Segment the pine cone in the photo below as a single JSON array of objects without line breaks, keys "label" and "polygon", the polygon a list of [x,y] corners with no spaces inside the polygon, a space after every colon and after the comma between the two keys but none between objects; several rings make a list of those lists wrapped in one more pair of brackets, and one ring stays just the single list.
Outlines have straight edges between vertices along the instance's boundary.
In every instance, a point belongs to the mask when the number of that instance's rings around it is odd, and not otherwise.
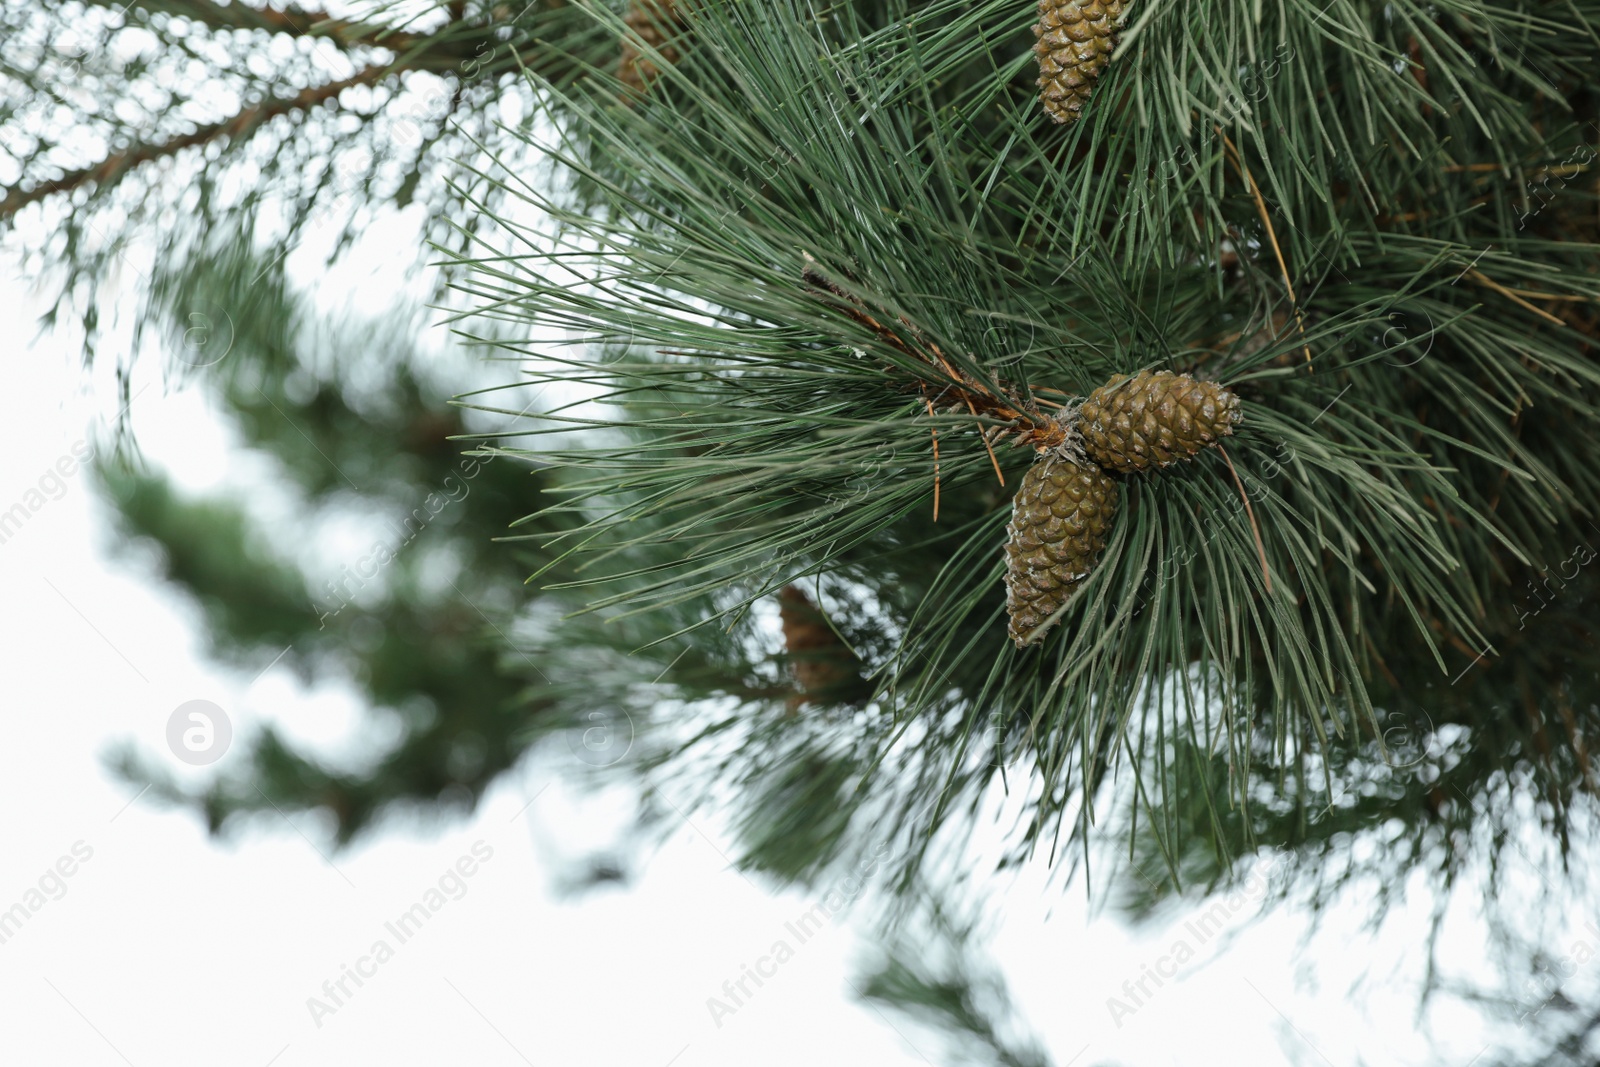
[{"label": "pine cone", "polygon": [[1039,21],[1032,29],[1037,39],[1034,49],[1039,61],[1040,75],[1037,82],[1043,108],[1056,123],[1065,124],[1075,122],[1089,98],[1093,85],[1108,64],[1115,44],[1116,22],[1124,12],[1125,0],[1038,0]]},{"label": "pine cone", "polygon": [[1167,371],[1145,371],[1131,378],[1119,374],[1091,394],[1079,408],[1079,428],[1088,456],[1102,467],[1126,474],[1167,466],[1192,457],[1231,433],[1242,417],[1238,397],[1220,385]]},{"label": "pine cone", "polygon": [[1006,585],[1010,635],[1018,648],[1026,645],[1027,635],[1067,602],[1088,574],[1104,545],[1117,507],[1118,486],[1104,471],[1052,455],[1032,465],[1014,499],[1012,520],[1008,527]]},{"label": "pine cone", "polygon": [[[625,24],[646,44],[659,53],[660,59],[669,64],[676,64],[681,56],[677,48],[670,40],[671,31],[681,24],[675,0],[636,0],[631,9],[624,17]],[[661,73],[654,58],[643,53],[631,38],[623,37],[617,77],[636,92],[643,92]]]},{"label": "pine cone", "polygon": [[779,591],[780,617],[787,656],[798,690],[788,699],[791,712],[806,703],[849,703],[859,698],[864,684],[860,669],[861,665],[853,650],[840,639],[821,612],[797,586],[789,585]]}]

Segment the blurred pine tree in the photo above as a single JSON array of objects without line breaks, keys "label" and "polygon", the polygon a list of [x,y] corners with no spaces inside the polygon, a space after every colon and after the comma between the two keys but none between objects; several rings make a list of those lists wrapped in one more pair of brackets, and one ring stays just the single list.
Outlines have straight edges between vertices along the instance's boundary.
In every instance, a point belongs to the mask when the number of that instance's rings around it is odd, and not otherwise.
[{"label": "blurred pine tree", "polygon": [[[381,322],[319,319],[240,241],[160,271],[151,287],[179,353],[191,327],[185,309],[202,304],[230,311],[228,354],[193,374],[247,448],[268,459],[291,516],[265,520],[242,494],[194,499],[178,493],[164,475],[111,459],[97,468],[123,535],[156,545],[164,578],[196,599],[214,656],[259,670],[272,660],[293,668],[304,680],[341,679],[353,685],[378,718],[369,729],[385,738],[364,767],[337,767],[291,748],[272,729],[252,742],[245,767],[190,798],[133,750],[118,756],[123,770],[201,808],[214,831],[237,813],[323,808],[335,815],[338,840],[346,842],[390,808],[465,810],[553,724],[545,702],[525,696],[540,674],[514,641],[540,603],[522,581],[534,565],[528,553],[494,543],[548,479],[524,461],[463,456],[463,413],[446,403],[445,369],[454,366],[458,385],[471,362],[457,350],[454,362],[418,347],[422,318],[402,312]],[[323,547],[327,523],[355,517],[369,542],[343,559]]]}]

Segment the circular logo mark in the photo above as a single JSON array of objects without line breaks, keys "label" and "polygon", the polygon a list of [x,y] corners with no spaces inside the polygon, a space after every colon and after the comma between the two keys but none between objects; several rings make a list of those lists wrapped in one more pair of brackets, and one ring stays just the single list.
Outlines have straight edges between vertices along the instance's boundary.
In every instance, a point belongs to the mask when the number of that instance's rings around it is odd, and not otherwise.
[{"label": "circular logo mark", "polygon": [[183,333],[176,355],[181,362],[193,368],[200,369],[216,364],[229,354],[233,345],[235,330],[231,317],[224,309],[208,306],[191,311],[185,316]]},{"label": "circular logo mark", "polygon": [[569,736],[569,744],[576,756],[584,763],[597,768],[609,767],[621,761],[631,749],[633,741],[633,722],[625,712],[610,710],[590,712],[585,718],[591,725]]},{"label": "circular logo mark", "polygon": [[[1387,328],[1382,335],[1383,352],[1401,351],[1410,345],[1409,328],[1403,321],[1400,325]],[[1405,362],[1384,359],[1388,365],[1401,368],[1413,366],[1425,359],[1431,353],[1436,337],[1436,327],[1431,315],[1424,308],[1423,313],[1428,320],[1427,337],[1427,347],[1415,358]],[[1392,341],[1390,334],[1398,334]],[[1392,320],[1395,316],[1391,314],[1388,318]]]},{"label": "circular logo mark", "polygon": [[1397,711],[1389,711],[1385,718],[1388,725],[1382,732],[1385,761],[1391,770],[1401,770],[1416,766],[1429,756],[1429,743],[1436,729],[1425,712],[1418,711],[1419,719],[1405,716]]},{"label": "circular logo mark", "polygon": [[232,733],[230,720],[221,707],[207,700],[192,700],[179,705],[168,719],[166,733],[169,748],[180,761],[195,766],[209,765],[222,757],[230,746]]},{"label": "circular logo mark", "polygon": [[1028,753],[1029,747],[1026,732],[1021,730],[1016,722],[1008,721],[1007,715],[996,709],[987,716],[987,724],[982,732],[980,744],[991,754],[987,764],[994,768],[1011,768],[1019,764]]},{"label": "circular logo mark", "polygon": [[[1037,328],[1032,321],[1003,318],[997,313],[987,313],[991,323],[984,332],[984,340],[1001,354],[990,361],[996,366],[1011,366],[1033,352]],[[1026,337],[1022,327],[1026,325]]]}]

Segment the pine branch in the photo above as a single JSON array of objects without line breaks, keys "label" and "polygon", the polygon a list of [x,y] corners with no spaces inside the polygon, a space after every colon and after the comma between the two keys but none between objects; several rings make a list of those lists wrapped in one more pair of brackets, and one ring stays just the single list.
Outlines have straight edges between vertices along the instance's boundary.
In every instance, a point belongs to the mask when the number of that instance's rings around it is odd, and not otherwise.
[{"label": "pine branch", "polygon": [[[235,232],[270,201],[278,227],[247,227],[256,241],[293,246],[309,228],[335,227],[333,249],[342,250],[377,207],[421,202],[427,206],[429,238],[452,243],[452,222],[463,221],[459,197],[445,178],[462,160],[481,160],[505,139],[490,103],[515,97],[526,111],[539,105],[523,74],[531,71],[560,85],[616,53],[617,39],[557,0],[516,7],[479,3],[404,10],[382,3],[344,20],[319,9],[300,14],[286,3],[260,8],[198,0],[166,0],[126,9],[96,2],[86,12],[24,4],[0,7],[0,236],[42,249],[46,240],[15,226],[24,209],[37,210],[60,231],[49,240],[72,251],[46,274],[53,321],[64,312],[77,317],[86,335],[86,361],[94,361],[106,309],[99,306],[100,276],[143,235],[160,247],[159,257],[177,256],[217,231]],[[351,62],[330,74],[307,68],[305,47],[263,47],[323,31]],[[383,86],[360,111],[339,108],[341,90],[362,84]],[[118,61],[131,47],[141,55],[137,63]]]},{"label": "pine branch", "polygon": [[1003,425],[985,431],[984,442],[1001,484],[1005,484],[992,450],[991,437],[1016,437],[1015,443],[1043,450],[1059,446],[1070,438],[1067,427],[1039,410],[1031,398],[1018,397],[1004,387],[993,389],[951,363],[937,345],[926,338],[913,324],[901,317],[899,321],[910,337],[911,341],[870,314],[861,300],[828,279],[808,256],[802,276],[805,283],[842,301],[845,313],[901,353],[924,365],[935,377],[939,392],[930,394],[926,382],[917,385],[932,415],[937,411],[965,411],[976,418],[979,414],[1002,421]]},{"label": "pine branch", "polygon": [[0,203],[0,220],[5,220],[28,205],[75,189],[89,183],[102,187],[113,185],[137,167],[225,137],[243,141],[266,123],[278,116],[308,109],[324,103],[338,104],[338,98],[345,90],[358,86],[376,84],[399,70],[391,65],[373,65],[350,77],[303,90],[293,96],[271,99],[244,109],[230,118],[202,126],[190,133],[152,144],[139,144],[111,155],[97,164],[65,173],[60,178],[37,185],[31,189],[11,189]]},{"label": "pine branch", "polygon": [[[197,3],[167,3],[159,9],[221,29],[257,29],[300,36],[326,37],[343,47],[383,48],[399,54],[392,61],[368,64],[351,77],[303,90],[293,96],[274,98],[246,108],[235,115],[158,143],[141,143],[30,189],[11,188],[0,202],[0,224],[29,205],[92,183],[102,189],[112,186],[141,165],[223,137],[242,143],[273,118],[333,102],[349,87],[377,84],[393,75],[416,69],[452,75],[459,79],[450,104],[452,113],[459,107],[463,67],[482,54],[481,45],[490,26],[454,22],[429,35],[398,33],[366,23],[341,20],[317,11],[294,12],[270,7],[257,9],[240,4]],[[500,59],[496,67],[512,66],[548,77],[555,76],[566,60],[544,42],[533,42]]]},{"label": "pine branch", "polygon": [[[859,791],[862,810],[896,812],[907,835],[927,842],[997,774],[992,755],[1031,756],[1037,789],[1018,852],[1086,831],[1102,785],[1119,766],[1152,781],[1179,739],[1220,760],[1134,798],[1170,860],[1183,805],[1212,791],[1249,818],[1252,791],[1276,774],[1277,802],[1305,822],[1320,809],[1304,765],[1351,773],[1344,746],[1387,743],[1382,716],[1412,692],[1489,731],[1444,684],[1518,628],[1509,586],[1600,506],[1600,380],[1589,339],[1566,328],[1598,295],[1592,203],[1575,191],[1520,231],[1521,191],[1450,167],[1462,159],[1556,160],[1583,140],[1578,126],[1532,118],[1527,103],[1555,88],[1580,100],[1592,75],[1592,35],[1548,32],[1544,15],[1469,0],[1464,13],[1396,0],[1403,33],[1369,5],[1288,0],[1259,14],[1208,0],[1147,8],[1077,124],[1063,134],[1039,122],[1022,52],[1006,52],[1024,14],[995,3],[842,8],[822,23],[797,2],[697,5],[693,47],[637,108],[619,109],[605,80],[553,91],[576,121],[539,148],[587,192],[582,204],[524,184],[516,194],[563,229],[559,247],[497,215],[510,236],[474,255],[460,289],[492,319],[586,338],[584,357],[523,352],[533,384],[591,389],[583,407],[540,416],[541,457],[568,475],[554,512],[581,517],[581,533],[551,540],[551,554],[586,561],[562,588],[613,620],[670,614],[666,636],[740,634],[752,605],[801,576],[849,582],[889,639],[880,658],[864,657],[889,733],[863,723],[858,740],[882,761]],[[1123,477],[1118,521],[1053,637],[1027,653],[1004,647],[1000,551],[1011,494],[996,488],[975,429],[1048,433],[1047,388],[1065,401],[1139,368],[1189,369],[1213,358],[1247,412],[1235,445],[1159,475]],[[1470,793],[1525,751],[1568,796],[1592,726],[1574,708],[1565,750],[1554,710],[1530,714],[1520,694],[1504,705],[1519,730],[1477,769]],[[1453,83],[1433,53],[1427,87],[1392,64],[1403,38],[1476,64],[1473,78]],[[1216,106],[1270,41],[1285,41],[1247,110]],[[752,727],[742,754],[759,766],[771,738]],[[721,740],[743,729],[738,712],[705,728]],[[1215,811],[1187,830],[1220,838]],[[1214,33],[1191,32],[1199,10],[1215,14]],[[1418,818],[1427,794],[1412,790],[1402,800]]]},{"label": "pine branch", "polygon": [[[220,4],[210,0],[140,0],[139,6],[143,12],[165,14],[199,23],[216,30],[258,30],[276,34],[325,39],[343,49],[380,48],[401,51],[427,40],[428,36],[397,32],[367,21],[336,17],[321,9],[272,6],[255,7],[245,3]],[[120,0],[88,0],[93,5],[120,12],[128,7]]]}]

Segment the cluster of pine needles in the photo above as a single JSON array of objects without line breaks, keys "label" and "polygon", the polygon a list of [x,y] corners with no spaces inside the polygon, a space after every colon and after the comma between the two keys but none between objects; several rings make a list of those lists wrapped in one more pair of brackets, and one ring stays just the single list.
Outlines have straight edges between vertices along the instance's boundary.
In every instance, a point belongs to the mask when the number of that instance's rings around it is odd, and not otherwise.
[{"label": "cluster of pine needles", "polygon": [[[1060,129],[1038,114],[1027,4],[865,0],[828,6],[703,0],[680,6],[671,58],[609,10],[591,13],[654,65],[643,93],[601,68],[570,84],[536,83],[552,107],[524,136],[570,179],[554,190],[487,172],[524,210],[501,213],[456,277],[479,319],[537,340],[507,345],[527,381],[471,402],[515,413],[535,388],[550,400],[517,439],[485,444],[554,463],[564,532],[540,545],[582,576],[561,585],[583,612],[571,632],[615,643],[617,676],[677,711],[648,757],[664,764],[714,740],[723,779],[798,730],[848,738],[849,773],[829,776],[826,803],[916,845],[900,852],[907,872],[998,782],[1025,810],[1011,837],[1019,856],[1085,838],[1112,797],[1176,882],[1195,844],[1223,857],[1274,843],[1327,842],[1352,760],[1379,761],[1393,778],[1391,816],[1425,834],[1504,789],[1525,792],[1558,837],[1591,780],[1588,750],[1600,727],[1590,569],[1577,569],[1547,609],[1530,618],[1523,593],[1590,538],[1600,507],[1600,275],[1594,159],[1600,4],[1312,0],[1129,4],[1115,54],[1078,121]],[[1038,447],[1058,412],[1115,374],[1154,367],[1207,377],[1238,394],[1247,413],[1226,459],[1214,449],[1161,479],[1131,479],[1102,558],[1040,653],[1009,646],[1001,584],[1005,519],[1031,450],[994,448],[1005,437]],[[844,699],[794,706],[757,682],[769,671],[774,597],[785,587],[809,588],[866,680]],[[1442,738],[1466,735],[1477,758],[1447,757]],[[709,714],[705,731],[681,730],[688,705]],[[1422,756],[1395,758],[1397,723]]]}]

